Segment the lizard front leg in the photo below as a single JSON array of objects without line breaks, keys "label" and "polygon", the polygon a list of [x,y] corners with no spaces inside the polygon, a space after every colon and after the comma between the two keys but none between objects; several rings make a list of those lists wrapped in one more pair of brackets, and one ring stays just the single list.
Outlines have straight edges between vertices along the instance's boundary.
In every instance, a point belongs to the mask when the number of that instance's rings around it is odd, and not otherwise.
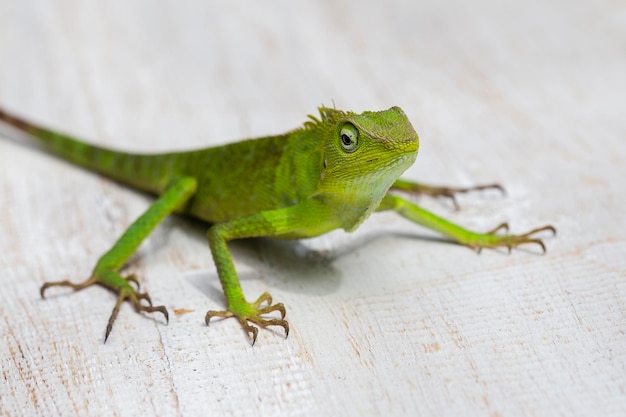
[{"label": "lizard front leg", "polygon": [[480,252],[482,248],[506,247],[510,250],[514,247],[530,243],[539,245],[545,253],[545,246],[542,240],[536,237],[539,232],[548,231],[556,235],[556,229],[550,225],[537,228],[522,234],[498,234],[500,230],[508,231],[508,225],[504,223],[485,233],[475,232],[448,221],[398,196],[391,194],[387,194],[376,211],[392,210],[411,221],[435,231],[459,243],[470,247]]},{"label": "lizard front leg", "polygon": [[[300,204],[286,208],[261,212],[253,215],[213,225],[209,230],[207,235],[210,247],[227,303],[227,311],[208,311],[205,318],[207,326],[213,317],[235,317],[239,322],[254,346],[258,333],[258,326],[264,328],[268,326],[279,326],[283,328],[287,337],[289,330],[289,323],[284,319],[286,311],[282,303],[272,304],[272,296],[267,292],[263,294],[254,302],[248,302],[243,293],[227,244],[229,240],[244,238],[268,236],[281,237],[304,237],[318,235],[334,227],[325,215],[323,207],[312,200],[308,200]],[[279,312],[281,318],[265,317],[265,315],[275,311]]]},{"label": "lizard front leg", "polygon": [[[171,185],[123,234],[110,250],[101,257],[95,267],[90,278],[83,282],[78,284],[67,281],[49,282],[44,283],[40,291],[43,299],[47,289],[56,286],[69,287],[76,291],[83,289],[95,284],[103,286],[118,294],[118,298],[107,324],[104,341],[108,338],[122,302],[126,300],[130,301],[137,312],[161,312],[168,321],[168,310],[163,306],[153,306],[148,294],[139,292],[138,281],[134,275],[125,278],[119,274],[119,271],[137,249],[140,244],[165,217],[182,206],[195,194],[197,183],[194,178],[182,178]],[[129,284],[136,283],[136,289]],[[142,300],[146,301],[147,305],[141,304]]]}]

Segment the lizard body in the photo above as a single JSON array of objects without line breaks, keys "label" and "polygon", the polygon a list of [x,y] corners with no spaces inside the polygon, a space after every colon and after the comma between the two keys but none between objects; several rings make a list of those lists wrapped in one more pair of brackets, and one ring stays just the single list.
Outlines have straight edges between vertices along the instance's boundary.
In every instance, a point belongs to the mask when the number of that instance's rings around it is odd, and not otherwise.
[{"label": "lizard body", "polygon": [[[378,112],[355,113],[321,107],[319,117],[312,117],[300,128],[282,135],[248,140],[194,151],[157,154],[135,154],[102,148],[33,124],[0,109],[0,120],[27,133],[51,153],[89,170],[97,172],[127,185],[157,195],[155,203],[130,226],[113,246],[97,263],[90,278],[78,284],[65,281],[44,283],[41,295],[51,286],[67,286],[77,290],[96,284],[107,287],[119,295],[107,326],[105,342],[108,337],[122,302],[128,299],[138,311],[169,313],[164,306],[153,306],[149,296],[129,284],[138,282],[134,276],[122,277],[119,272],[138,246],[165,217],[174,212],[187,214],[212,224],[206,234],[227,302],[227,311],[208,311],[205,318],[207,325],[214,316],[237,318],[254,344],[258,331],[256,326],[282,326],[288,335],[289,328],[282,303],[273,304],[271,296],[266,292],[253,302],[246,301],[227,244],[229,240],[252,237],[303,238],[316,236],[335,229],[354,230],[374,211],[392,210],[413,222],[435,230],[456,241],[476,249],[501,246],[510,248],[525,243],[544,244],[533,235],[544,230],[556,231],[549,225],[520,235],[495,233],[508,226],[502,225],[487,233],[473,232],[445,220],[394,194],[390,190],[448,196],[468,190],[427,186],[398,178],[415,161],[419,146],[418,136],[403,111],[397,107]],[[281,318],[266,316],[273,311],[279,311]]]}]

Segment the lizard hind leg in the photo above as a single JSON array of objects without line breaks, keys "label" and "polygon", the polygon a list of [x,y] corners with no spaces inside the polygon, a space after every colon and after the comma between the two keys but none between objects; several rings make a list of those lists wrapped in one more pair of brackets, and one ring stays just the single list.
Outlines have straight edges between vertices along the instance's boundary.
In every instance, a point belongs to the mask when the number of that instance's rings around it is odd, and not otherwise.
[{"label": "lizard hind leg", "polygon": [[503,196],[507,193],[501,185],[495,183],[491,184],[487,184],[465,187],[437,186],[414,182],[401,179],[397,179],[394,183],[391,188],[400,191],[411,194],[420,195],[424,195],[435,198],[446,198],[450,200],[455,210],[459,210],[460,208],[456,198],[457,195],[476,191],[491,190],[498,190]]},{"label": "lizard hind leg", "polygon": [[[138,280],[135,275],[131,275],[125,278],[113,270],[101,269],[97,268],[91,277],[83,282],[79,283],[73,283],[68,280],[52,282],[47,282],[43,284],[40,290],[41,297],[45,299],[45,293],[48,288],[53,287],[68,287],[76,291],[84,289],[93,285],[101,285],[117,293],[117,299],[110,316],[106,328],[104,342],[106,343],[118,314],[122,303],[125,301],[129,301],[137,312],[159,312],[163,314],[167,323],[169,320],[168,312],[165,306],[153,306],[150,296],[146,293],[140,293]],[[141,304],[142,299],[148,304]],[[136,289],[130,284],[135,283]]]}]

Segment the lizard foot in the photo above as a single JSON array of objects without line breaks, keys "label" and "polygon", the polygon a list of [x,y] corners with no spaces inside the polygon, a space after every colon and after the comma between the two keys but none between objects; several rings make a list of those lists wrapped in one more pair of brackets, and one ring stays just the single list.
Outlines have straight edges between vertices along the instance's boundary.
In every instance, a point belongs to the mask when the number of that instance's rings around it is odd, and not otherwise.
[{"label": "lizard foot", "polygon": [[418,183],[407,182],[403,182],[398,184],[394,184],[394,188],[409,193],[426,195],[430,197],[439,198],[441,197],[449,199],[452,203],[455,210],[459,210],[460,207],[456,199],[457,195],[475,191],[490,190],[497,190],[504,195],[506,194],[505,188],[498,184],[486,184],[468,187],[435,186]]},{"label": "lizard foot", "polygon": [[[135,275],[131,275],[125,278],[114,271],[107,270],[100,273],[94,272],[94,275],[85,281],[77,284],[69,281],[45,282],[40,289],[40,296],[45,299],[45,293],[48,288],[53,287],[68,287],[76,291],[78,291],[96,284],[106,287],[118,294],[117,300],[108,321],[105,334],[104,343],[108,339],[121,305],[123,301],[128,300],[133,306],[137,312],[159,312],[163,314],[167,323],[169,320],[168,312],[165,306],[153,306],[150,296],[146,293],[139,293],[139,283]],[[134,283],[137,288],[133,288],[129,283]],[[148,304],[141,304],[142,299]]]},{"label": "lizard foot", "polygon": [[515,235],[511,234],[496,234],[500,231],[508,232],[508,223],[502,223],[491,231],[481,234],[474,234],[470,240],[466,244],[480,253],[483,248],[507,247],[509,252],[513,249],[511,248],[530,243],[540,245],[544,254],[546,251],[545,245],[542,240],[534,236],[541,232],[547,231],[551,232],[553,236],[556,235],[556,230],[553,226],[549,225],[533,229],[527,233]]},{"label": "lizard foot", "polygon": [[[284,305],[282,303],[272,304],[272,298],[270,294],[265,291],[256,301],[252,303],[245,301],[236,305],[231,305],[227,311],[208,311],[205,317],[205,322],[208,327],[211,318],[216,317],[228,318],[233,317],[237,318],[253,345],[255,344],[258,333],[258,328],[251,323],[263,328],[270,326],[281,326],[285,331],[285,338],[289,333],[289,327],[288,322],[284,319],[286,312]],[[280,312],[281,318],[264,318],[261,316],[275,311]]]}]

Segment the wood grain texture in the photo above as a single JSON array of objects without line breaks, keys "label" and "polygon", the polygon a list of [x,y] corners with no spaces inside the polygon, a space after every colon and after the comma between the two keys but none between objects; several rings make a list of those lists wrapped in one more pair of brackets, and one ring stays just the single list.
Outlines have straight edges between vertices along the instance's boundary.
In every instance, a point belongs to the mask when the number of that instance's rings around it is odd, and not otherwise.
[{"label": "wood grain texture", "polygon": [[549,223],[558,227],[559,237],[547,240],[548,254],[543,257],[532,247],[511,254],[487,250],[479,256],[466,248],[432,239],[433,235],[388,213],[374,216],[354,234],[335,233],[305,242],[250,241],[231,244],[244,289],[250,298],[267,290],[287,306],[292,332],[286,341],[280,333],[262,332],[252,349],[233,320],[202,325],[205,310],[223,308],[223,299],[201,224],[175,217],[167,220],[142,247],[130,266],[157,304],[165,304],[173,315],[167,327],[160,317],[138,315],[125,305],[106,345],[101,344],[114,296],[96,287],[72,295],[60,289],[43,302],[37,293],[44,280],[85,279],[97,258],[149,204],[149,198],[50,157],[22,143],[18,133],[0,126],[0,416],[107,415],[359,416],[364,415],[616,416],[626,414],[626,237],[625,203],[626,155],[626,5],[617,1],[443,2],[386,1],[226,2],[140,0],[136,1],[0,0],[0,103],[23,116],[104,145],[132,150],[155,151],[193,148],[286,131],[301,124],[322,103],[359,111],[402,106],[421,136],[420,156],[406,176],[426,181],[461,185],[497,181],[507,186],[507,198],[488,193],[463,197],[457,213],[445,202],[423,200],[424,205],[460,223],[483,230],[509,220],[515,232]]}]

